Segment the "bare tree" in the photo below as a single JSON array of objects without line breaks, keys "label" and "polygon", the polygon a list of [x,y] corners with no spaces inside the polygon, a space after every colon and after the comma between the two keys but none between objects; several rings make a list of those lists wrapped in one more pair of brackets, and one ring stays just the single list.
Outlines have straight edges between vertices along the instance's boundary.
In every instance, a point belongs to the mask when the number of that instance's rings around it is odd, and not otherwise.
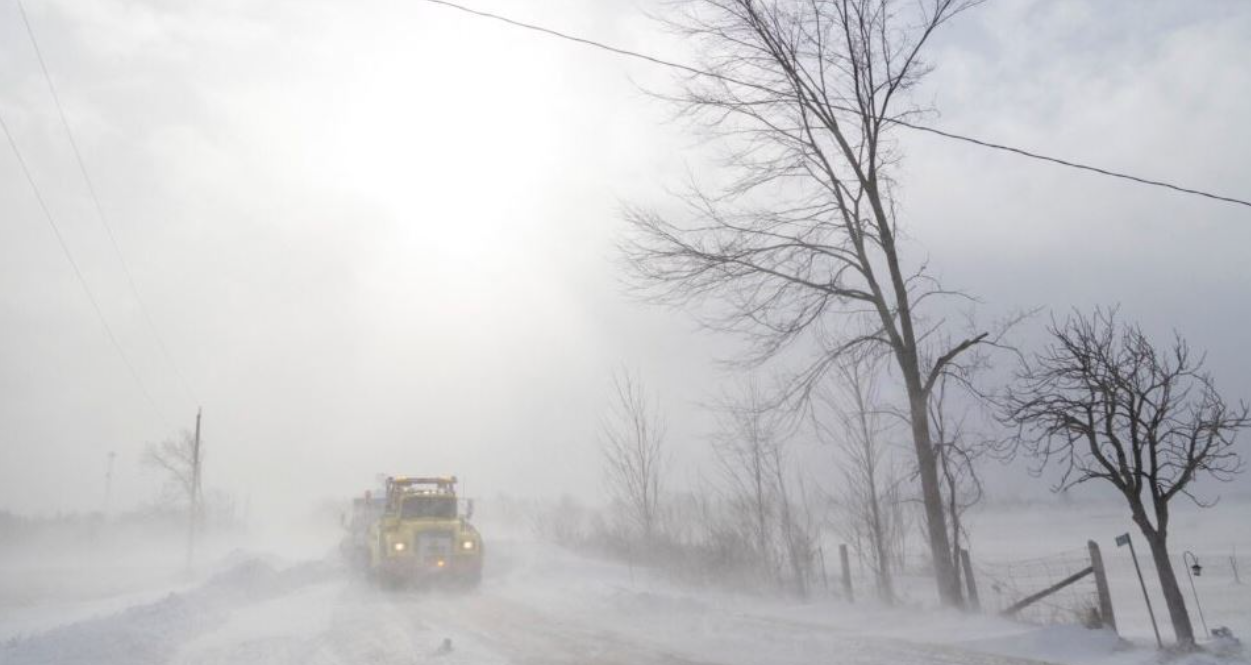
[{"label": "bare tree", "polygon": [[786,461],[782,447],[775,447],[770,451],[773,458],[771,465],[779,497],[779,522],[784,551],[790,568],[795,593],[802,598],[806,598],[809,592],[812,563],[815,546],[813,516],[808,507],[808,493],[804,491],[803,474],[796,474],[800,487],[797,496],[793,499],[789,486]]},{"label": "bare tree", "polygon": [[750,535],[750,543],[763,569],[771,574],[776,573],[773,551],[776,512],[778,501],[774,470],[770,467],[779,459],[773,453],[781,444],[777,422],[756,381],[748,381],[740,394],[724,398],[718,406],[718,429],[712,440],[713,450],[729,489],[731,503],[737,505],[745,515]]},{"label": "bare tree", "polygon": [[[729,503],[745,518],[750,546],[764,571],[776,577],[779,587],[785,587],[787,569],[795,594],[807,596],[814,546],[812,518],[801,476],[795,473],[786,450],[791,431],[782,420],[754,379],[748,379],[736,394],[724,397],[718,407],[718,430],[713,439],[713,450],[729,489]],[[792,478],[799,478],[800,489],[797,495],[791,488]]]},{"label": "bare tree", "polygon": [[203,516],[202,475],[203,452],[199,432],[199,415],[197,414],[196,432],[183,431],[177,437],[166,439],[158,444],[147,444],[142,459],[143,463],[164,472],[167,481],[177,495],[186,502],[188,523],[187,544],[187,568],[192,565],[196,534]]},{"label": "bare tree", "polygon": [[984,491],[977,465],[980,459],[994,449],[994,442],[977,436],[967,428],[968,414],[965,410],[956,415],[952,397],[952,383],[956,383],[953,372],[944,372],[931,395],[930,414],[933,425],[943,494],[951,539],[952,556],[957,565],[956,571],[957,579],[961,579],[960,557],[969,537],[964,514],[983,499]]},{"label": "bare tree", "polygon": [[820,401],[832,415],[832,425],[814,417],[819,440],[836,444],[843,456],[840,500],[846,512],[847,529],[858,549],[865,550],[873,572],[878,595],[883,602],[893,603],[895,599],[892,576],[904,531],[900,485],[904,478],[892,464],[885,414],[878,384],[882,355],[851,354],[844,359],[833,376],[834,380],[821,389]]},{"label": "bare tree", "polygon": [[1003,420],[1016,426],[1014,442],[1039,462],[1038,471],[1054,461],[1062,470],[1058,491],[1092,480],[1113,485],[1126,500],[1133,520],[1149,544],[1178,641],[1185,645],[1194,643],[1192,626],[1169,554],[1168,541],[1171,501],[1182,495],[1204,506],[1193,493],[1193,483],[1202,475],[1224,482],[1243,469],[1234,444],[1239,431],[1251,424],[1246,404],[1231,408],[1220,397],[1210,375],[1203,370],[1203,358],[1194,358],[1186,342],[1176,335],[1169,349],[1158,350],[1137,326],[1118,323],[1115,310],[1097,310],[1090,316],[1073,313],[1065,322],[1050,324],[1051,345],[1024,363],[1003,402]]},{"label": "bare tree", "polygon": [[937,453],[931,437],[928,398],[945,365],[988,337],[978,333],[946,347],[934,348],[933,325],[926,324],[917,311],[927,299],[949,294],[920,266],[910,266],[903,258],[892,172],[899,156],[889,132],[921,111],[902,100],[929,70],[919,54],[936,29],[979,0],[918,0],[909,4],[885,0],[686,0],[671,24],[702,51],[704,76],[692,76],[673,100],[727,146],[726,162],[732,181],[712,192],[695,188],[686,199],[692,220],[679,225],[652,211],[636,208],[625,213],[632,232],[623,249],[641,295],[678,307],[714,300],[720,304],[701,319],[712,328],[744,334],[751,343],[745,364],[765,363],[803,344],[816,344],[818,351],[795,376],[782,397],[804,399],[844,354],[872,345],[892,353],[908,397],[908,410],[939,596],[945,604],[960,604],[960,594],[943,515]]},{"label": "bare tree", "polygon": [[664,444],[666,427],[661,413],[634,372],[623,368],[613,374],[611,401],[609,411],[601,426],[601,445],[605,463],[608,483],[615,497],[625,508],[629,520],[638,530],[645,542],[650,542],[657,534],[660,521],[660,498],[664,467]]}]

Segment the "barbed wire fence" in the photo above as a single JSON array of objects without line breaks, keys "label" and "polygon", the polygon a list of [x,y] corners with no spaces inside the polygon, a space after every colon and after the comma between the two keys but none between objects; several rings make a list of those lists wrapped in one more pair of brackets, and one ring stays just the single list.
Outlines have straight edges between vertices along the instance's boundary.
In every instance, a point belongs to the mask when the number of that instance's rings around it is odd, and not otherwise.
[{"label": "barbed wire fence", "polygon": [[1114,625],[1105,580],[1101,591],[1102,561],[1097,549],[1089,546],[1062,551],[1041,557],[1008,561],[980,561],[973,566],[983,610],[1009,616],[1022,621],[1044,625],[1061,624],[1078,624],[1090,627]]},{"label": "barbed wire fence", "polygon": [[[1119,632],[1101,548],[1092,540],[1086,546],[1064,549],[1044,556],[1005,560],[988,559],[962,551],[962,583],[966,586],[968,609],[1036,625],[1076,625]],[[1225,617],[1245,611],[1230,604],[1231,593],[1214,593],[1213,589],[1251,588],[1251,556],[1231,545],[1195,549],[1202,567],[1187,584],[1192,562],[1175,553],[1173,558],[1189,605],[1193,602],[1195,621],[1203,622],[1205,631],[1209,628],[1224,630]],[[850,602],[883,600],[874,594],[874,567],[863,549],[854,542],[842,545],[852,556],[840,561],[838,544],[826,549],[822,569],[826,593]],[[896,586],[894,602],[916,603],[919,590],[925,599],[932,587],[933,565],[926,552],[910,549],[900,552],[892,559],[891,574]],[[1115,538],[1117,546],[1129,543],[1127,534]],[[1123,584],[1126,571],[1118,568],[1117,577]],[[1200,596],[1207,611],[1207,622],[1202,615]]]}]

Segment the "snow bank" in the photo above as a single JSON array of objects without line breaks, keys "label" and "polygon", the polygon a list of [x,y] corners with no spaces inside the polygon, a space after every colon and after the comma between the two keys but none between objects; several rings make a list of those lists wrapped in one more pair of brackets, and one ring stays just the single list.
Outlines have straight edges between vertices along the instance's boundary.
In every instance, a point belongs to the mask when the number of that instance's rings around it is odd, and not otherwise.
[{"label": "snow bank", "polygon": [[159,600],[133,606],[106,616],[70,622],[31,636],[11,636],[0,650],[0,661],[7,663],[47,663],[154,664],[168,662],[180,644],[224,622],[234,608],[242,603],[281,595],[327,577],[330,568],[323,564],[305,564],[281,571],[258,559],[247,559],[215,575],[206,584],[191,590],[170,592]]}]

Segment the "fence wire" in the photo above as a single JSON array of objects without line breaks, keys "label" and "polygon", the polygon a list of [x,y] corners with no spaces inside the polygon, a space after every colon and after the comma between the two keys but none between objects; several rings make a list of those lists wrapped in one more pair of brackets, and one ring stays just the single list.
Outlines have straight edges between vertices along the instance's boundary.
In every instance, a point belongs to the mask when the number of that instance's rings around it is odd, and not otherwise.
[{"label": "fence wire", "polygon": [[[1090,556],[1088,548],[1078,548],[1043,557],[1002,562],[982,561],[974,566],[981,603],[984,610],[990,612],[1002,612],[1028,597],[1044,590],[1090,567]],[[1089,574],[1079,580],[1032,603],[1014,614],[1016,618],[1027,622],[1041,624],[1073,624],[1092,625],[1098,623],[1099,600],[1094,576]]]},{"label": "fence wire", "polygon": [[[1202,577],[1208,580],[1220,580],[1224,583],[1238,585],[1251,585],[1251,556],[1235,553],[1201,552],[1199,558],[1202,568]],[[1182,555],[1174,554],[1172,558],[1177,574],[1184,578],[1189,564]]]}]

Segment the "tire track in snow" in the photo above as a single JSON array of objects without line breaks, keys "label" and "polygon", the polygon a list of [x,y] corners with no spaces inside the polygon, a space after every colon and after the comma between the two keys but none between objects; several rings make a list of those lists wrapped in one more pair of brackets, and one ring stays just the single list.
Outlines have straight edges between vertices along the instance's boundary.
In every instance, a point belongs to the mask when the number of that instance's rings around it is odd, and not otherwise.
[{"label": "tire track in snow", "polygon": [[428,599],[376,588],[355,579],[341,577],[336,580],[258,604],[238,608],[224,624],[184,645],[170,662],[174,665],[247,665],[251,664],[332,665],[411,665],[422,663],[490,665],[509,661],[457,634],[452,653],[438,653],[447,631],[433,629],[426,619],[431,615],[438,616],[439,606]]},{"label": "tire track in snow", "polygon": [[[0,661],[8,665],[90,663],[104,665],[203,665],[263,663],[313,665],[515,664],[520,665],[809,665],[1040,665],[1040,661],[994,655],[955,647],[863,636],[829,625],[722,610],[708,604],[645,604],[567,606],[560,611],[542,607],[538,596],[505,597],[485,586],[481,592],[464,594],[380,590],[322,564],[300,566],[281,572],[255,564],[241,566],[190,592],[179,593],[96,620],[74,623],[32,638],[0,646]],[[439,654],[439,644],[449,637],[454,649]]]},{"label": "tire track in snow", "polygon": [[448,600],[434,625],[450,632],[471,636],[474,640],[487,643],[520,665],[557,665],[561,664],[594,665],[716,665],[708,661],[687,658],[655,645],[630,639],[606,628],[559,620],[523,604],[484,594],[474,594]]}]

